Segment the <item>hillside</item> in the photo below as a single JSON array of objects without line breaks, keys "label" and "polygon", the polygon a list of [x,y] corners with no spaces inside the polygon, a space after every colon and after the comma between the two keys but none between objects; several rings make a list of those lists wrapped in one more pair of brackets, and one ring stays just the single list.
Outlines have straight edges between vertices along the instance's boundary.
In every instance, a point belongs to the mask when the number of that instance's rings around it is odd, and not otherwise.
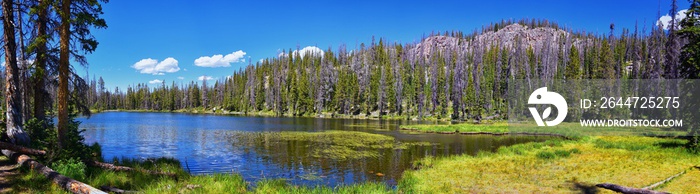
[{"label": "hillside", "polygon": [[258,113],[293,116],[348,116],[361,117],[382,115],[399,118],[420,119],[426,117],[436,119],[474,119],[502,117],[506,107],[504,101],[507,79],[623,79],[632,78],[645,79],[664,76],[663,67],[666,61],[654,60],[664,58],[664,32],[655,27],[650,34],[641,34],[636,30],[623,29],[619,36],[613,37],[582,33],[568,29],[559,28],[557,24],[543,20],[522,20],[493,23],[469,34],[458,31],[431,34],[419,42],[402,44],[385,42],[383,38],[350,50],[342,44],[336,51],[327,52],[322,56],[316,53],[303,54],[290,50],[274,58],[270,58],[234,72],[232,76],[209,83],[192,83],[183,86],[163,84],[154,88],[143,84],[112,95],[109,100],[91,98],[92,106],[101,109],[143,109],[161,111],[188,110],[196,109],[226,113]]}]

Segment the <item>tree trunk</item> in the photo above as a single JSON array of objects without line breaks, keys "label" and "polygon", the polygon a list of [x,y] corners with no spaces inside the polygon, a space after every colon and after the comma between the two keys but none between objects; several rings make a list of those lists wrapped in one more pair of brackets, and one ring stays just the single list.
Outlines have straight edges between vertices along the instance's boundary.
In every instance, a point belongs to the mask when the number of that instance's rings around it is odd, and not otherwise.
[{"label": "tree trunk", "polygon": [[5,82],[6,106],[6,132],[12,143],[23,145],[27,145],[30,140],[28,135],[22,130],[22,123],[21,96],[18,90],[19,85],[19,72],[17,67],[16,48],[14,24],[13,1],[11,0],[2,0],[3,24],[4,32],[3,36],[5,43],[5,72],[6,78]]},{"label": "tree trunk", "polygon": [[70,8],[71,0],[63,0],[61,6],[62,14],[60,14],[62,20],[60,28],[60,45],[59,74],[58,103],[58,133],[59,149],[62,149],[65,144],[65,136],[67,132],[68,119],[68,80],[70,64],[69,63],[69,54],[70,24]]},{"label": "tree trunk", "polygon": [[100,189],[107,192],[119,194],[124,193],[137,193],[134,191],[124,190],[117,188],[105,185],[101,186],[100,185]]},{"label": "tree trunk", "polygon": [[667,178],[659,182],[653,184],[646,187],[641,188],[643,189],[647,189],[651,190],[656,188],[678,177],[686,173],[686,171],[683,171],[677,174]]},{"label": "tree trunk", "polygon": [[[46,151],[42,150],[38,150],[25,147],[16,145],[14,144],[4,142],[0,142],[0,148],[2,149],[9,150],[13,152],[22,153],[20,154],[39,155],[45,155],[46,153]],[[11,156],[11,154],[7,154],[7,156]]]},{"label": "tree trunk", "polygon": [[608,189],[617,192],[625,194],[667,194],[669,193],[656,191],[646,189],[642,189],[627,187],[614,184],[606,183],[602,183],[604,184],[598,184],[595,186],[602,188]]},{"label": "tree trunk", "polygon": [[19,88],[22,88],[19,90],[21,97],[21,101],[20,102],[22,109],[21,108],[22,120],[19,122],[23,123],[30,118],[29,112],[30,108],[29,101],[29,93],[30,91],[28,79],[29,72],[28,71],[30,64],[27,63],[27,59],[25,51],[24,36],[24,30],[22,13],[23,9],[23,6],[21,2],[18,1],[16,11],[17,15],[17,19],[18,39],[19,46],[18,48],[19,52],[18,65],[20,74],[19,75],[20,84]]},{"label": "tree trunk", "polygon": [[38,46],[36,50],[36,63],[34,77],[34,117],[41,121],[45,119],[45,115],[46,109],[45,104],[46,100],[45,81],[46,64],[47,46],[47,37],[45,37],[47,34],[47,25],[48,5],[46,0],[40,0],[39,3],[38,19],[36,24],[37,28],[37,36]]},{"label": "tree trunk", "polygon": [[49,179],[54,183],[64,189],[70,192],[78,194],[99,193],[106,193],[104,192],[84,183],[75,180],[60,174],[57,172],[32,159],[26,155],[20,155],[17,159],[17,163],[23,166],[28,167],[40,173]]}]

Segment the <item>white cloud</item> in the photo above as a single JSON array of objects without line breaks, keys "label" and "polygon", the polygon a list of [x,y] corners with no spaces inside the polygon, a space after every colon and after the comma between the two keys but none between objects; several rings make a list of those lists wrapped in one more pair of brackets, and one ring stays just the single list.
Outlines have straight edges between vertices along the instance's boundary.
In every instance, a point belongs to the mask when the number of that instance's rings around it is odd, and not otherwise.
[{"label": "white cloud", "polygon": [[178,77],[177,78],[177,79],[182,80],[184,80],[184,77],[180,76]]},{"label": "white cloud", "polygon": [[163,82],[163,80],[155,79],[150,81],[149,80],[149,84],[159,84]]},{"label": "white cloud", "polygon": [[[662,25],[665,30],[668,30],[669,24],[670,26],[671,16],[667,14],[663,16],[656,22],[661,22]],[[685,18],[687,10],[688,9],[682,9],[684,10],[680,10],[676,15],[676,25],[679,25],[679,21],[680,21]]]},{"label": "white cloud", "polygon": [[243,50],[239,50],[232,53],[228,54],[224,56],[219,54],[211,56],[212,57],[207,56],[203,56],[195,60],[194,62],[196,66],[205,67],[227,67],[231,66],[231,63],[245,62],[245,58],[246,52],[241,51]]},{"label": "white cloud", "polygon": [[295,50],[293,53],[295,56],[299,51],[299,54],[302,58],[307,54],[318,55],[323,56],[324,52],[323,50],[315,46],[308,46],[306,47],[305,47],[300,51]]},{"label": "white cloud", "polygon": [[179,71],[180,69],[178,65],[178,61],[171,57],[170,57],[158,63],[158,60],[149,58],[140,60],[133,65],[131,67],[137,70],[141,73],[146,74],[160,75],[164,75],[164,73],[173,73]]},{"label": "white cloud", "polygon": [[[291,53],[295,56],[298,52],[301,58],[302,56],[302,58],[308,53],[318,56],[322,56],[324,55],[324,51],[321,49],[315,46],[307,46],[300,50],[302,51],[296,50],[295,50]],[[284,53],[280,52],[279,54],[278,52],[278,57],[287,56],[288,56],[288,53]]]},{"label": "white cloud", "polygon": [[199,77],[198,78],[199,81],[210,80],[215,79],[210,76],[201,76]]}]

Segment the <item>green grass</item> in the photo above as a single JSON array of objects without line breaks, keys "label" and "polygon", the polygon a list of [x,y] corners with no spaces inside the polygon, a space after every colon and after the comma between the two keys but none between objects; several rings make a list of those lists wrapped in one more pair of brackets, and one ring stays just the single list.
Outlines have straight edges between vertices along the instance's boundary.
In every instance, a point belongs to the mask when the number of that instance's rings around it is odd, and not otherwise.
[{"label": "green grass", "polygon": [[404,125],[400,126],[401,129],[405,129],[418,131],[423,132],[453,133],[461,133],[480,132],[493,133],[500,134],[509,132],[507,123],[496,123],[482,124],[460,123],[462,124],[442,125]]},{"label": "green grass", "polygon": [[[137,191],[141,193],[152,193],[156,194],[165,193],[279,193],[397,193],[385,184],[371,182],[333,187],[319,186],[315,187],[297,186],[289,184],[282,179],[266,179],[254,183],[246,182],[240,174],[217,174],[190,176],[178,167],[173,168],[178,161],[162,158],[143,161],[124,159],[116,161],[121,165],[148,169],[177,170],[178,177],[176,178],[158,176],[136,172],[117,172],[89,167],[85,167],[85,175],[78,180],[95,187],[105,185],[127,190]],[[52,183],[42,175],[32,170],[22,168],[19,175],[12,178],[12,187],[14,192],[23,193],[68,193]],[[67,175],[77,173],[74,171],[64,171],[63,174]],[[63,163],[59,165],[76,165]],[[0,160],[9,160],[5,157]]]},{"label": "green grass", "polygon": [[283,193],[304,194],[308,193],[312,194],[335,193],[348,194],[367,193],[371,194],[378,193],[398,193],[397,191],[393,190],[384,184],[382,183],[376,183],[370,182],[358,184],[348,185],[339,186],[334,188],[319,186],[320,187],[307,187],[290,185],[282,180],[264,180],[257,182],[257,186],[253,190],[254,193]]}]

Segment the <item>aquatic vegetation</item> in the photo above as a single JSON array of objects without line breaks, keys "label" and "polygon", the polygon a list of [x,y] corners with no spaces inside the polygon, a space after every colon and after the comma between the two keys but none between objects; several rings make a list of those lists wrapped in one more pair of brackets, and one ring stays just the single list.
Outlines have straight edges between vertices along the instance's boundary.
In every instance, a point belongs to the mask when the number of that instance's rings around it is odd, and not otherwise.
[{"label": "aquatic vegetation", "polygon": [[507,123],[503,123],[499,122],[500,123],[481,124],[463,123],[459,124],[445,125],[403,125],[399,128],[404,129],[426,132],[449,133],[455,133],[478,132],[482,132],[500,134],[504,133],[509,132]]},{"label": "aquatic vegetation", "polygon": [[343,125],[344,127],[351,128],[359,128],[368,130],[379,131],[390,131],[391,129],[391,127],[389,126],[385,126],[381,124],[375,123],[371,123],[373,124],[347,124]]},{"label": "aquatic vegetation", "polygon": [[378,157],[380,149],[405,149],[411,146],[427,146],[432,144],[425,142],[400,142],[391,136],[354,131],[334,131],[312,132],[282,131],[284,132],[232,132],[228,134],[234,146],[263,147],[266,146],[254,146],[258,145],[281,144],[293,142],[301,142],[306,144],[306,151],[309,157],[329,159],[338,161],[363,158]]}]

